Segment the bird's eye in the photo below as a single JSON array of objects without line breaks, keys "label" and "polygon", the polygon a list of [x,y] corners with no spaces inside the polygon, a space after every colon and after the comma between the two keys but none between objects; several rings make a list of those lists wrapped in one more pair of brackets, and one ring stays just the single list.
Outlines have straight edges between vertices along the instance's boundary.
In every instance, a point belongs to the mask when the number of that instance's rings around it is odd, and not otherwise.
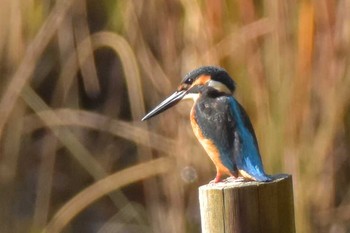
[{"label": "bird's eye", "polygon": [[186,79],[185,83],[188,84],[192,84],[193,80],[193,78],[189,78],[187,79]]}]

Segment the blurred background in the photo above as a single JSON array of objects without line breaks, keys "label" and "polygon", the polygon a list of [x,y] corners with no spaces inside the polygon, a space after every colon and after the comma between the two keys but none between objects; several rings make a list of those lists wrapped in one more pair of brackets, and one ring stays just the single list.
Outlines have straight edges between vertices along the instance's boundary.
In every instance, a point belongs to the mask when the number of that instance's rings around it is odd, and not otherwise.
[{"label": "blurred background", "polygon": [[15,0],[1,0],[0,13],[0,232],[96,232],[100,233],[115,232],[131,233],[136,232],[200,232],[200,220],[197,188],[214,178],[216,170],[194,136],[189,121],[190,103],[185,102],[147,122],[139,122],[143,115],[172,92],[187,72],[202,65],[218,65],[226,68],[237,84],[236,97],[246,109],[255,128],[266,171],[271,174],[288,173],[293,175],[297,232],[350,232],[350,97],[350,0],[287,0],[283,1],[261,0],[193,0],[99,0],[59,0],[55,1]]}]

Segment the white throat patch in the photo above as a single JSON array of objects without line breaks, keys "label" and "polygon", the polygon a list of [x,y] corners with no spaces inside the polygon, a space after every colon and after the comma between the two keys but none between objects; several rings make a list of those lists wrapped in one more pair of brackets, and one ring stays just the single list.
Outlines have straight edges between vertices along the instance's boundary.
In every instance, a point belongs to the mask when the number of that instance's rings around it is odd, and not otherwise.
[{"label": "white throat patch", "polygon": [[227,93],[225,94],[229,94],[231,95],[232,93],[228,88],[227,86],[220,82],[212,80],[210,80],[207,85],[214,88],[220,92]]}]

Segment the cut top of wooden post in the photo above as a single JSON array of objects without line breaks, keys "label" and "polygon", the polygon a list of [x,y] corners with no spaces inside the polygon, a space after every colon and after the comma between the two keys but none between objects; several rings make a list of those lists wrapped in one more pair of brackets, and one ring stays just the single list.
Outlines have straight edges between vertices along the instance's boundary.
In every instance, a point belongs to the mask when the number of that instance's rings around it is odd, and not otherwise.
[{"label": "cut top of wooden post", "polygon": [[210,184],[199,187],[199,200],[200,202],[202,233],[256,233],[278,233],[282,232],[287,233],[295,233],[294,211],[293,194],[292,179],[291,175],[281,174],[273,176],[272,182],[239,181],[224,183]]}]

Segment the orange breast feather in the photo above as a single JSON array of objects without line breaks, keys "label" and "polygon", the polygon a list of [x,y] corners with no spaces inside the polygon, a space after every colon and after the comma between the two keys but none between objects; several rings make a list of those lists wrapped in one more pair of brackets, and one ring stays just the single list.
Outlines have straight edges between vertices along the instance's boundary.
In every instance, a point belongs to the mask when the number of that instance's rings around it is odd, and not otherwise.
[{"label": "orange breast feather", "polygon": [[217,173],[224,175],[233,176],[232,172],[227,168],[224,166],[220,158],[220,154],[217,148],[213,142],[209,139],[204,137],[200,128],[195,118],[195,107],[193,107],[191,111],[190,118],[191,123],[193,131],[195,135],[208,154],[210,158],[213,162],[216,167]]}]

